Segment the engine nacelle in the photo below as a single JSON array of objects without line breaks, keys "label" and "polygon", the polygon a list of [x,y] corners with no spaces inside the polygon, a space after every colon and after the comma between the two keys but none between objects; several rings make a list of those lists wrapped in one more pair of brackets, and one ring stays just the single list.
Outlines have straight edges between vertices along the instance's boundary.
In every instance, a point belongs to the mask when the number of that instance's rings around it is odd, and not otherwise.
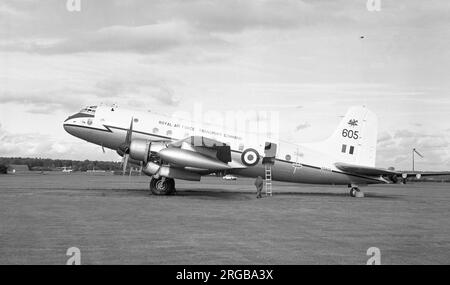
[{"label": "engine nacelle", "polygon": [[143,169],[143,173],[149,176],[155,176],[156,178],[161,177],[166,177],[176,179],[195,181],[201,181],[201,175],[197,173],[191,172],[183,169],[170,167],[165,165],[162,166],[153,162],[148,162]]},{"label": "engine nacelle", "polygon": [[222,170],[231,168],[227,164],[217,159],[215,159],[197,152],[192,151],[184,149],[176,148],[166,148],[159,151],[158,155],[165,161],[170,163],[177,164],[185,166],[203,169],[216,170]]},{"label": "engine nacelle", "polygon": [[138,161],[142,161],[145,163],[147,163],[150,157],[151,153],[156,153],[163,149],[167,147],[165,143],[161,142],[153,142],[145,140],[132,140],[130,146],[129,153],[131,158]]}]

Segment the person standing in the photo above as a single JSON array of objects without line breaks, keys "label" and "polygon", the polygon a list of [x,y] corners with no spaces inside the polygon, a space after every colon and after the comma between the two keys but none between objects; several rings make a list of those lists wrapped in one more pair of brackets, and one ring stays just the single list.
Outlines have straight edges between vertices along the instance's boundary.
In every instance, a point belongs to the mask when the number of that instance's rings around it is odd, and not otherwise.
[{"label": "person standing", "polygon": [[257,194],[257,199],[262,198],[261,192],[262,194],[263,184],[264,184],[263,180],[261,176],[258,176],[255,181],[254,185],[256,186]]}]

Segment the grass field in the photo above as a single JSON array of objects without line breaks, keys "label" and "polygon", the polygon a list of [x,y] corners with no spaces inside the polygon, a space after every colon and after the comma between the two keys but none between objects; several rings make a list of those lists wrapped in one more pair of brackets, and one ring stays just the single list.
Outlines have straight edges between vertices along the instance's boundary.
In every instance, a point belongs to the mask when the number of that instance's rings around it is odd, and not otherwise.
[{"label": "grass field", "polygon": [[434,183],[371,186],[363,188],[366,198],[350,198],[346,187],[318,186],[274,183],[274,197],[257,200],[254,195],[253,180],[223,181],[219,178],[207,177],[201,183],[177,181],[177,195],[166,197],[151,196],[148,190],[148,177],[101,176],[81,174],[63,175],[50,172],[45,175],[36,174],[0,176],[0,264],[64,264],[68,258],[65,254],[68,247],[78,247],[81,251],[81,264],[316,264],[365,264],[368,258],[366,252],[369,247],[378,247],[381,251],[381,264],[450,264],[450,184]]}]

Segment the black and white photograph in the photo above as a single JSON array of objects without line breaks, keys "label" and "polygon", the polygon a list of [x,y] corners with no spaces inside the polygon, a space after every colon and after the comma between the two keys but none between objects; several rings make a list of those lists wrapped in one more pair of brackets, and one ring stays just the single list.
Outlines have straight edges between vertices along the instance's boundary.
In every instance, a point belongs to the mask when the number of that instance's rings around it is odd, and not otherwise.
[{"label": "black and white photograph", "polygon": [[0,265],[151,265],[166,265],[180,268],[167,276],[167,281],[192,280],[205,283],[217,280],[277,280],[277,265],[450,265],[450,2],[445,0],[9,0],[0,0]]}]

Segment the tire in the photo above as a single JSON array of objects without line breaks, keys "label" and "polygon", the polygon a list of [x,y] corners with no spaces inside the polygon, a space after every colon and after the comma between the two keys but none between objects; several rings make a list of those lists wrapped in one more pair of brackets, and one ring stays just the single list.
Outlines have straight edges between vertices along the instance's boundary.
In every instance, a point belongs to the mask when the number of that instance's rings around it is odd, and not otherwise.
[{"label": "tire", "polygon": [[352,197],[356,197],[357,188],[352,187],[350,191],[350,196]]},{"label": "tire", "polygon": [[175,191],[175,183],[174,179],[166,178],[165,177],[164,182],[162,178],[157,179],[153,178],[152,178],[150,182],[150,189],[153,195],[170,195],[174,193]]}]

